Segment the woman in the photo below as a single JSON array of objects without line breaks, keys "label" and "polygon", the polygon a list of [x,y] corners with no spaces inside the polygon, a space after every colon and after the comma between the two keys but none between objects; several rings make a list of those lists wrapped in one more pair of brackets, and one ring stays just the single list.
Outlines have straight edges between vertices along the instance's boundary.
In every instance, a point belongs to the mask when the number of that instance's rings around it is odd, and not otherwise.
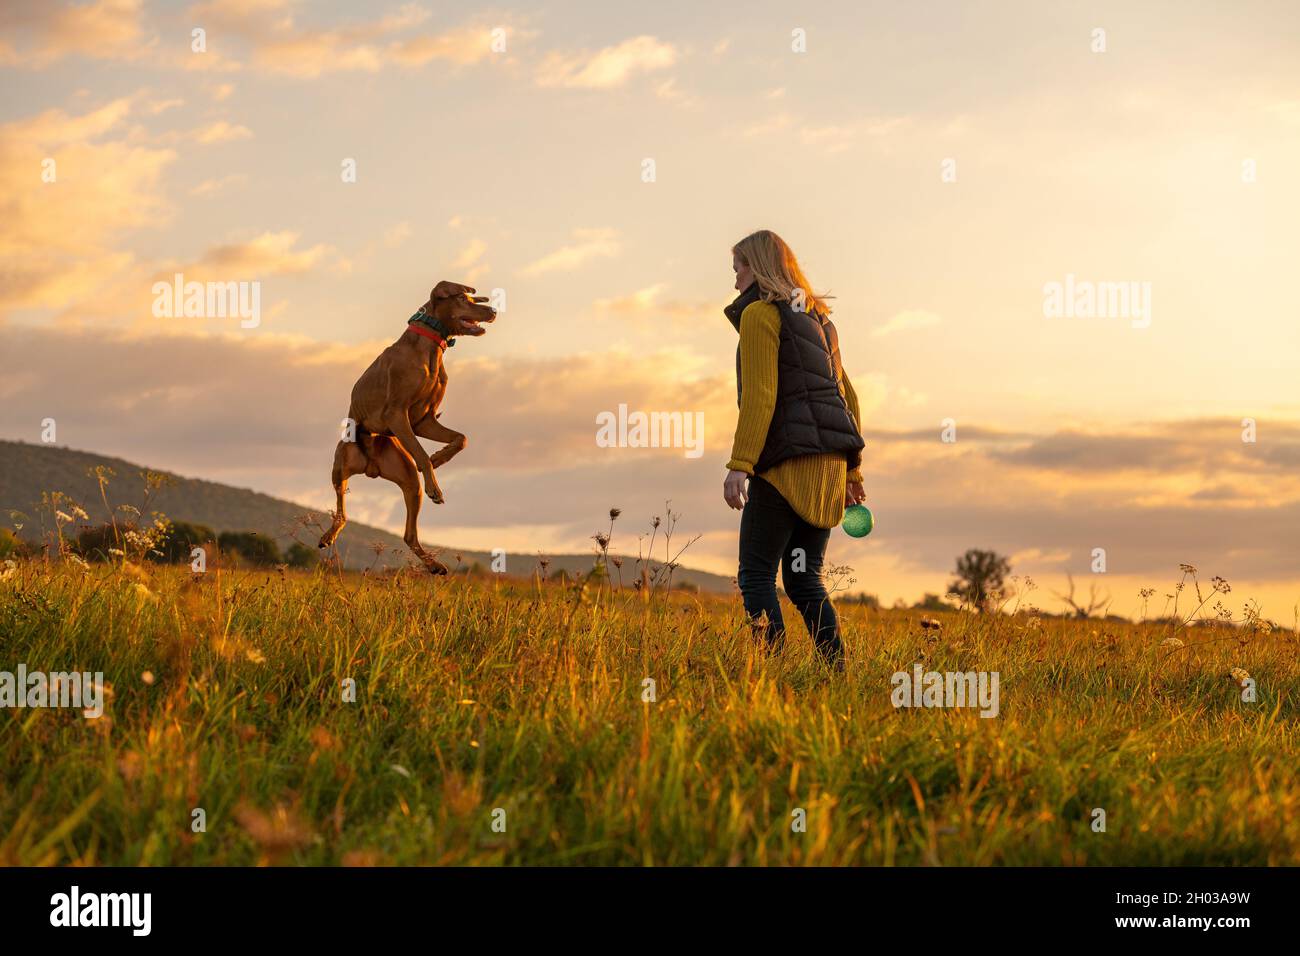
[{"label": "woman", "polygon": [[845,506],[865,499],[860,469],[862,448],[857,397],[841,367],[837,337],[824,297],[814,293],[789,246],[777,234],[763,229],[741,240],[732,249],[738,297],[724,312],[741,335],[736,359],[739,418],[724,488],[726,504],[741,511],[738,582],[746,611],[771,649],[780,647],[785,633],[775,582],[779,563],[785,592],[799,611],[819,652],[833,668],[844,668],[838,622],[822,579],[822,565],[831,529],[841,522]]}]

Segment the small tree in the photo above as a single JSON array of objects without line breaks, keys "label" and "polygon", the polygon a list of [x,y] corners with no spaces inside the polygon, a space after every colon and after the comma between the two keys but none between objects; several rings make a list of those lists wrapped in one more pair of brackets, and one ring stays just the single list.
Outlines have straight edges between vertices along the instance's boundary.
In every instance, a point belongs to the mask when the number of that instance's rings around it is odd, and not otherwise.
[{"label": "small tree", "polygon": [[992,551],[971,549],[957,559],[955,573],[957,577],[949,586],[949,591],[958,595],[968,604],[983,612],[989,611],[994,600],[1001,595],[1006,577],[1011,569],[1008,559]]},{"label": "small tree", "polygon": [[13,532],[6,528],[0,528],[0,559],[6,559],[20,556],[24,550],[23,542]]},{"label": "small tree", "polygon": [[172,523],[166,536],[160,544],[158,550],[162,552],[162,556],[152,554],[153,559],[170,563],[180,563],[187,564],[191,561],[193,548],[214,544],[218,539],[216,532],[206,525],[177,521]]},{"label": "small tree", "polygon": [[941,596],[928,592],[923,595],[921,600],[913,604],[912,608],[918,610],[936,612],[951,611],[952,607],[944,602]]},{"label": "small tree", "polygon": [[260,535],[255,532],[228,532],[220,533],[218,540],[220,550],[236,558],[236,563],[246,563],[258,566],[268,566],[284,563],[278,546],[273,539]]},{"label": "small tree", "polygon": [[285,561],[290,567],[306,569],[314,567],[319,561],[319,549],[311,548],[299,542],[294,542],[285,554]]},{"label": "small tree", "polygon": [[121,552],[119,531],[111,524],[94,526],[88,525],[81,528],[71,549],[76,554],[88,561],[107,561],[111,558],[110,551],[115,549]]},{"label": "small tree", "polygon": [[1052,592],[1072,608],[1076,618],[1087,619],[1100,612],[1104,614],[1109,605],[1111,600],[1108,592],[1099,595],[1096,581],[1090,583],[1087,604],[1081,603],[1075,599],[1075,584],[1071,574],[1066,573],[1069,586],[1069,595]]}]

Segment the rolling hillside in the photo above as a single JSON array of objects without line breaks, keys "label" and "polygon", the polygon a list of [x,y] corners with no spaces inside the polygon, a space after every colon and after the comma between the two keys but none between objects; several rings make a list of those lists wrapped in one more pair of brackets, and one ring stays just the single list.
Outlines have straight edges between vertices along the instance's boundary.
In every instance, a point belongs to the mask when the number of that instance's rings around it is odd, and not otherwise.
[{"label": "rolling hillside", "polygon": [[[115,473],[108,490],[110,504],[142,506],[144,493],[139,473],[149,467],[124,460],[55,446],[0,440],[0,527],[14,527],[8,513],[13,509],[29,516],[21,535],[32,539],[39,535],[37,518],[42,492],[62,491],[86,509],[93,524],[108,520],[97,481],[90,473],[97,465],[111,468]],[[167,475],[175,482],[157,493],[149,506],[172,519],[207,525],[217,531],[255,531],[274,538],[283,548],[293,541],[289,533],[307,513],[328,524],[327,513],[250,490],[151,469]],[[409,553],[399,535],[352,521],[337,546],[346,568],[405,564]],[[679,567],[673,579],[713,592],[730,592],[733,588],[729,577]],[[465,565],[490,566],[491,554],[424,541],[426,547],[441,550],[440,559],[454,569],[458,553]],[[548,571],[586,572],[593,566],[593,554],[548,554]],[[536,561],[513,555],[507,564],[510,575],[530,575]],[[382,543],[388,548],[377,558],[370,544]],[[314,544],[314,535],[299,532],[299,540]],[[629,584],[635,573],[624,563],[625,582]]]}]

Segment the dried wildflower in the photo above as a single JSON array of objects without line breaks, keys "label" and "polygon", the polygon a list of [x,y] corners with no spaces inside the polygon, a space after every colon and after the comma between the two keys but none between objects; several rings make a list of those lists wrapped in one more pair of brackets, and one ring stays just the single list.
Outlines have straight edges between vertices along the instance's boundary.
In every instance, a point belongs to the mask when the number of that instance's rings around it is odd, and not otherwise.
[{"label": "dried wildflower", "polygon": [[621,514],[621,510],[617,508],[610,508],[609,514],[611,521],[616,520]]},{"label": "dried wildflower", "polygon": [[1179,639],[1174,637],[1163,639],[1160,646],[1174,648],[1180,648],[1184,646],[1184,642]]},{"label": "dried wildflower", "polygon": [[311,832],[287,806],[277,806],[268,814],[242,803],[234,812],[235,818],[248,834],[272,860],[292,850],[304,847],[311,842]]},{"label": "dried wildflower", "polygon": [[929,630],[931,629],[936,630],[941,629],[942,625],[938,620],[931,618],[922,618],[920,622],[921,628]]},{"label": "dried wildflower", "polygon": [[146,761],[141,753],[130,749],[120,757],[117,762],[118,771],[124,780],[129,783],[135,782],[142,774]]},{"label": "dried wildflower", "polygon": [[1239,667],[1231,669],[1229,676],[1238,686],[1244,689],[1247,685],[1246,682],[1250,680],[1250,674],[1244,669]]},{"label": "dried wildflower", "polygon": [[309,735],[309,739],[317,750],[333,750],[338,749],[340,745],[338,739],[322,726],[317,725],[312,730]]}]

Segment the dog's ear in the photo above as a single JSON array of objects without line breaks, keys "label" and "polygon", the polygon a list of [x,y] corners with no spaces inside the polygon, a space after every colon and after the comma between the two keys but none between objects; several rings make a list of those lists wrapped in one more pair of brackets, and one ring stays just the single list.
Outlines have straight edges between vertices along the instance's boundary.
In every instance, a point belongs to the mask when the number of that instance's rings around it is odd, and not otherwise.
[{"label": "dog's ear", "polygon": [[438,283],[431,292],[431,300],[450,298],[461,295],[474,293],[476,290],[472,287],[457,283],[444,280]]}]

